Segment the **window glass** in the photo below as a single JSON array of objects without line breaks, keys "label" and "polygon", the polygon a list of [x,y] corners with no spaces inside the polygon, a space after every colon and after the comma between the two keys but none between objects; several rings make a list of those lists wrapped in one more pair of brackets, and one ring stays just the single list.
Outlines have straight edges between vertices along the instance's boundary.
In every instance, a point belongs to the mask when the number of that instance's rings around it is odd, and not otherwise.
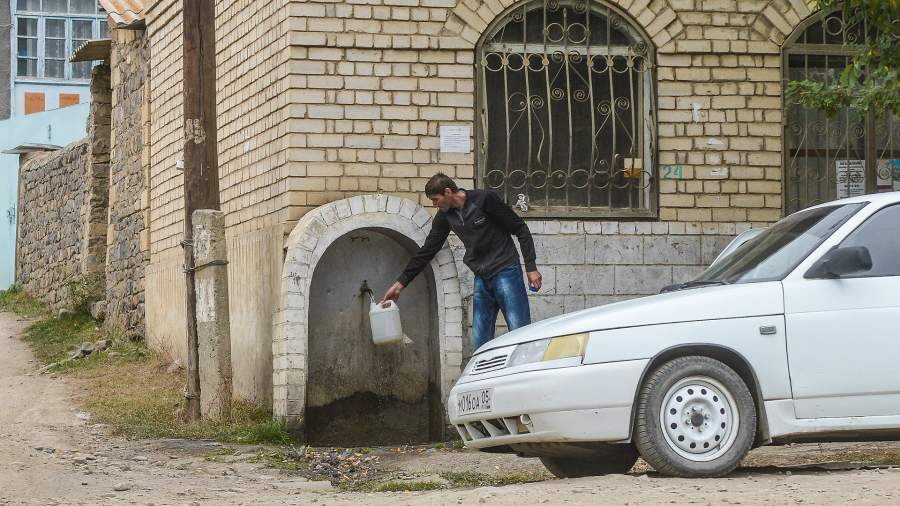
[{"label": "window glass", "polygon": [[19,37],[17,45],[17,55],[24,57],[37,57],[37,38],[29,38]]},{"label": "window glass", "polygon": [[37,27],[38,23],[36,22],[39,20],[32,18],[18,18],[17,28],[18,36],[21,37],[36,37],[38,32]]},{"label": "window glass", "polygon": [[18,58],[17,71],[17,76],[28,77],[37,77],[37,59],[23,58]]},{"label": "window glass", "polygon": [[18,0],[17,4],[17,10],[22,11],[38,11],[40,7],[40,0]]},{"label": "window glass", "polygon": [[72,20],[73,32],[73,38],[76,39],[86,40],[92,38],[92,31],[93,21],[89,20]]},{"label": "window glass", "polygon": [[70,8],[72,13],[89,14],[95,13],[96,0],[70,0]]},{"label": "window glass", "polygon": [[90,79],[91,75],[91,71],[93,66],[92,62],[76,62],[72,64],[72,79]]},{"label": "window glass", "polygon": [[63,13],[67,12],[67,0],[43,0],[42,5],[42,9],[44,12]]},{"label": "window glass", "polygon": [[50,38],[65,38],[65,19],[46,19],[45,26],[45,37]]},{"label": "window glass", "polygon": [[809,209],[788,216],[746,242],[719,262],[708,269],[696,280],[706,282],[739,283],[781,280],[788,274],[847,220],[861,208],[864,204],[847,204]]},{"label": "window glass", "polygon": [[900,205],[894,205],[879,211],[868,219],[853,232],[841,243],[841,247],[863,246],[868,249],[872,259],[873,266],[871,270],[861,274],[863,276],[900,276]]},{"label": "window glass", "polygon": [[65,60],[59,59],[50,59],[46,59],[44,64],[45,66],[44,71],[45,77],[60,79],[65,78],[64,74]]}]

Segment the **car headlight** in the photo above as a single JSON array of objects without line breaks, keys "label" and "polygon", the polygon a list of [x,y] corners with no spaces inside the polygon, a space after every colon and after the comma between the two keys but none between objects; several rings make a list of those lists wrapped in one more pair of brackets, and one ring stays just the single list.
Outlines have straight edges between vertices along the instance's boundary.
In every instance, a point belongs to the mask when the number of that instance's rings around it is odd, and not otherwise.
[{"label": "car headlight", "polygon": [[534,341],[517,345],[507,365],[509,367],[543,361],[548,361],[574,357],[583,356],[589,337],[589,333],[579,333]]}]

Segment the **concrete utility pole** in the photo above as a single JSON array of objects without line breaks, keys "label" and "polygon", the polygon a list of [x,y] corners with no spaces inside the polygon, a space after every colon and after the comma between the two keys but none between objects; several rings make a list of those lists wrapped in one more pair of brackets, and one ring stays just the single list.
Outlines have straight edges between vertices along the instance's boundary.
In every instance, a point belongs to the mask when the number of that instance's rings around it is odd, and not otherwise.
[{"label": "concrete utility pole", "polygon": [[213,418],[230,418],[231,412],[232,369],[231,358],[228,287],[224,212],[200,209],[193,213],[193,231],[197,317],[197,330],[201,393],[201,416]]},{"label": "concrete utility pole", "polygon": [[214,21],[215,17],[214,0],[190,0],[183,3],[183,85],[184,129],[184,236],[183,240],[186,288],[187,337],[188,360],[187,369],[186,416],[188,421],[197,421],[201,418],[196,303],[192,233],[192,213],[198,209],[219,209],[219,187],[217,157],[217,140],[215,87],[215,44]]}]

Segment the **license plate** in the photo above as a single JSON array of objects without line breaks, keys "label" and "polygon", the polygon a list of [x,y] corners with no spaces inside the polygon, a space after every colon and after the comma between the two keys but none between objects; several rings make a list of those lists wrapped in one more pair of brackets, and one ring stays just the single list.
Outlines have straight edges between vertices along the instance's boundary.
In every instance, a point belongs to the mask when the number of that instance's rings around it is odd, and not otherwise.
[{"label": "license plate", "polygon": [[492,399],[492,389],[484,389],[475,391],[464,392],[457,395],[457,415],[463,415],[491,411],[492,407],[491,403]]}]

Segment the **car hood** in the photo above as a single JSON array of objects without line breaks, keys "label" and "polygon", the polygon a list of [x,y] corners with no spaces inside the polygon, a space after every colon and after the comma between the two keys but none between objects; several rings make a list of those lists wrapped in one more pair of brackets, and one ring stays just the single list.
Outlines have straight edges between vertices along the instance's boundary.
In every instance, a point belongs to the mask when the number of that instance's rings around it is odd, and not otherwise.
[{"label": "car hood", "polygon": [[543,320],[509,332],[490,341],[478,349],[476,353],[511,345],[551,337],[599,330],[683,322],[783,314],[783,295],[781,282],[766,282],[692,288],[629,300],[574,312]]}]

